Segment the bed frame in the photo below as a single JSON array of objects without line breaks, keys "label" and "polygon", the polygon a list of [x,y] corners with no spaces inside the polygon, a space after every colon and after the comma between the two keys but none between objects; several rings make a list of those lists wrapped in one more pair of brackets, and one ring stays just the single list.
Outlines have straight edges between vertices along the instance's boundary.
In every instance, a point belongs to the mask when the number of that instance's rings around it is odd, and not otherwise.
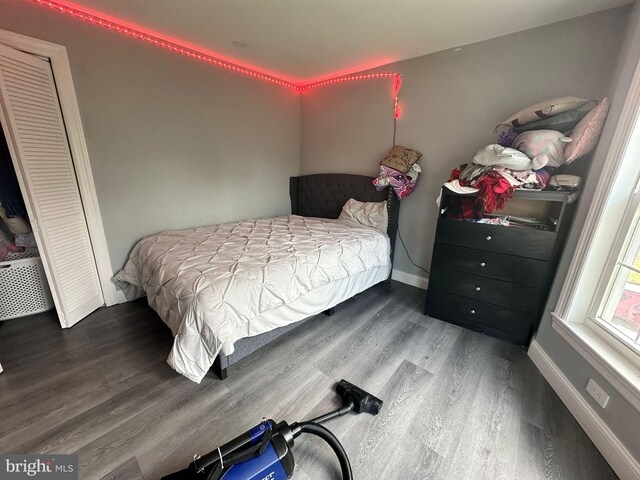
[{"label": "bed frame", "polygon": [[[365,202],[378,202],[387,200],[389,222],[387,232],[389,236],[391,245],[391,261],[393,262],[398,225],[399,209],[399,202],[391,187],[378,192],[372,184],[373,177],[347,174],[316,174],[290,178],[290,188],[291,210],[293,215],[337,219],[346,201],[351,198]],[[228,376],[228,368],[233,364],[284,334],[305,322],[306,320],[300,321],[256,336],[240,339],[234,344],[235,350],[231,355],[218,354],[211,369],[219,378],[224,379]],[[333,308],[324,312],[327,316],[333,314]]]}]

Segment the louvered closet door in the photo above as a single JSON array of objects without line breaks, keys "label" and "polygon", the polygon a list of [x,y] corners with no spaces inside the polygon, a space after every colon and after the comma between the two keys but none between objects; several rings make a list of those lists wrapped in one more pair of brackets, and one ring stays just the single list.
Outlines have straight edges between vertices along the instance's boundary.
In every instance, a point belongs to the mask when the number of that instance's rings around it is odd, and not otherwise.
[{"label": "louvered closet door", "polygon": [[91,244],[51,69],[49,62],[2,45],[0,45],[0,99],[5,116],[4,128],[18,164],[25,200],[40,250],[44,266],[52,288],[52,293],[62,326],[70,327],[104,303]]}]

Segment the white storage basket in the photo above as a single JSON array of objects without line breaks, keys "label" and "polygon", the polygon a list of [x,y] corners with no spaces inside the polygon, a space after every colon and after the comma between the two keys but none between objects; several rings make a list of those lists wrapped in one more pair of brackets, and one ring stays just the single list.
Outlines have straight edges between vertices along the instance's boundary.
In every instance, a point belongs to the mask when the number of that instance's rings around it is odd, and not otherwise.
[{"label": "white storage basket", "polygon": [[24,252],[20,253],[10,253],[4,261],[0,262],[0,321],[43,312],[52,309],[54,305],[39,254],[31,252]]}]

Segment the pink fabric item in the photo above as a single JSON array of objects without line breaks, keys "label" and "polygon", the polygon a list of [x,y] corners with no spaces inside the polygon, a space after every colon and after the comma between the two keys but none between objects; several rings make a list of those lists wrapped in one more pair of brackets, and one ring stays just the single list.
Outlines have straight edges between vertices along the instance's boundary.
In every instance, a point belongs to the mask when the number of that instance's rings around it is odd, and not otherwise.
[{"label": "pink fabric item", "polygon": [[378,191],[382,190],[388,186],[391,186],[395,192],[398,199],[401,200],[409,194],[415,189],[421,170],[417,164],[414,164],[406,174],[400,172],[390,167],[385,166],[381,166],[379,176],[371,181]]},{"label": "pink fabric item", "polygon": [[605,97],[602,101],[585,116],[574,128],[570,135],[572,142],[568,144],[565,150],[565,159],[567,164],[572,162],[582,157],[592,151],[596,145],[602,132],[609,108],[609,100]]},{"label": "pink fabric item", "polygon": [[3,229],[0,228],[0,261],[4,261],[9,253],[17,252],[22,250],[21,248],[16,246],[10,237],[10,236],[5,233]]}]

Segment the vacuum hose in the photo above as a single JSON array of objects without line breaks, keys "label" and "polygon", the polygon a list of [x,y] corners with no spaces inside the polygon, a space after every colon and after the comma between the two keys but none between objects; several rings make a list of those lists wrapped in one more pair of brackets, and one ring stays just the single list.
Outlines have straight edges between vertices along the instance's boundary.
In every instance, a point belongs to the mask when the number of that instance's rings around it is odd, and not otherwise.
[{"label": "vacuum hose", "polygon": [[299,424],[295,424],[291,426],[295,438],[302,433],[308,433],[322,438],[332,449],[338,458],[340,465],[343,480],[352,480],[353,478],[351,467],[348,457],[343,447],[337,438],[325,427],[319,424],[311,422],[304,422]]}]

